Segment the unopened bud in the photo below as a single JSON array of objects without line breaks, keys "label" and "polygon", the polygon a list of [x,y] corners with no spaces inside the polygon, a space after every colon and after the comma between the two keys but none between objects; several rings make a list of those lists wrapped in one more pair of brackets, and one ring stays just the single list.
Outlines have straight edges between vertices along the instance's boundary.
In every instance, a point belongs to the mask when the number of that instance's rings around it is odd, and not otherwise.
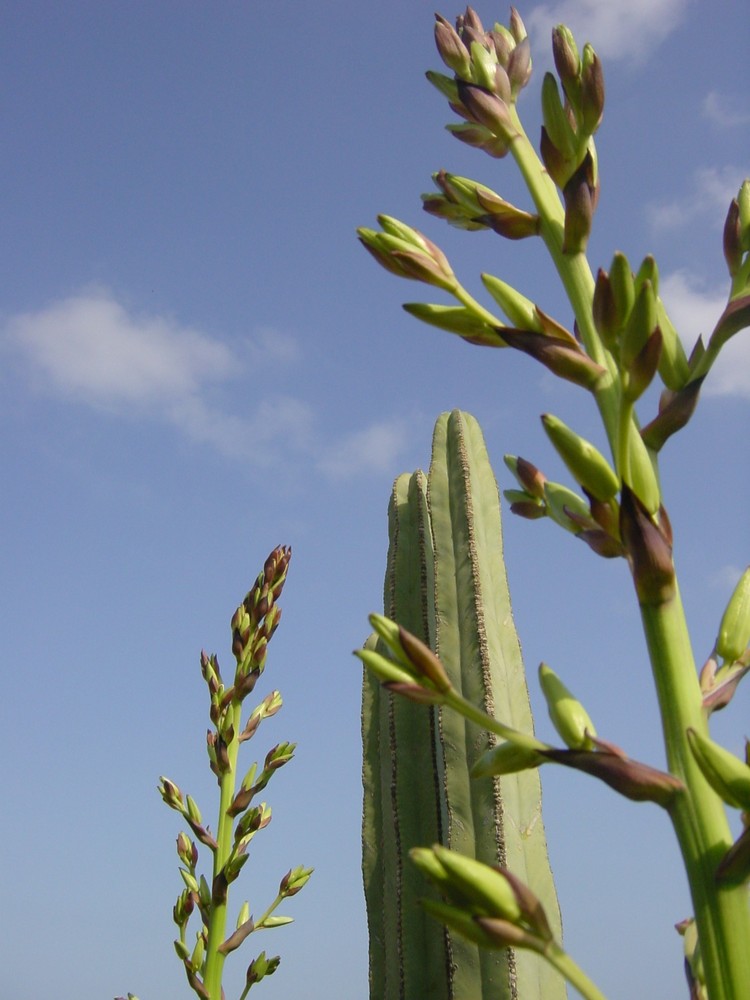
[{"label": "unopened bud", "polygon": [[541,419],[545,430],[556,450],[577,482],[589,493],[601,501],[607,501],[617,494],[620,484],[619,478],[605,458],[590,442],[578,435],[559,419],[550,414],[544,414]]},{"label": "unopened bud", "polygon": [[750,643],[750,567],[748,567],[741,576],[734,590],[723,615],[719,629],[716,644],[716,650],[726,663],[732,663],[739,659],[745,651]]},{"label": "unopened bud", "polygon": [[687,736],[694,757],[707,781],[724,802],[731,807],[742,810],[750,810],[750,767],[730,752],[696,730],[688,729]]},{"label": "unopened bud", "polygon": [[581,73],[580,109],[582,130],[589,135],[593,135],[597,130],[601,121],[604,107],[604,83],[601,63],[590,44],[584,46]]},{"label": "unopened bud", "polygon": [[539,678],[543,693],[547,702],[549,714],[555,728],[568,747],[577,750],[582,749],[591,750],[594,745],[591,737],[596,737],[596,730],[588,714],[580,702],[576,700],[572,694],[547,664],[541,663],[539,669]]}]

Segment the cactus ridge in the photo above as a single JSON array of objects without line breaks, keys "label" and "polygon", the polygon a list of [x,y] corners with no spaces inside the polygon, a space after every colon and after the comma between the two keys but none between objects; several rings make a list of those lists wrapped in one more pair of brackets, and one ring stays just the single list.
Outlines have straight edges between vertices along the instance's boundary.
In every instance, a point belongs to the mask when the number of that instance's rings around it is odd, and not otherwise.
[{"label": "cactus ridge", "polygon": [[[502,777],[470,778],[472,766],[490,744],[488,734],[456,713],[394,697],[366,672],[363,687],[363,867],[370,939],[370,998],[376,1000],[560,1000],[566,996],[563,979],[546,963],[528,952],[484,950],[438,925],[416,902],[435,893],[408,859],[408,849],[438,842],[484,862],[506,865],[540,897],[558,941],[561,933],[559,908],[549,863],[541,814],[541,787],[535,769]],[[519,730],[534,732],[520,646],[513,621],[503,557],[499,496],[479,423],[467,413],[452,411],[437,418],[428,477],[421,471],[396,478],[389,503],[389,546],[384,589],[384,612],[438,652],[454,686],[468,699]]]}]

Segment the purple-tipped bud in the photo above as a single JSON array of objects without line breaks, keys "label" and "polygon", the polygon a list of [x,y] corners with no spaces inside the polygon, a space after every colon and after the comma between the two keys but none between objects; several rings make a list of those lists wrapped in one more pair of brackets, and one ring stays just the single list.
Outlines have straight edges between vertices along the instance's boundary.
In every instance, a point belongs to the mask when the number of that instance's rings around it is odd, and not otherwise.
[{"label": "purple-tipped bud", "polygon": [[678,431],[687,424],[696,408],[703,379],[702,377],[690,382],[682,389],[676,392],[666,391],[662,394],[658,415],[642,429],[641,436],[647,447],[654,452],[658,452],[669,437]]},{"label": "purple-tipped bud", "polygon": [[517,134],[506,103],[488,90],[475,84],[466,83],[459,81],[458,88],[460,100],[473,121],[488,128],[492,134],[506,140],[510,140]]},{"label": "purple-tipped bud", "polygon": [[607,370],[597,364],[580,349],[572,346],[558,339],[539,333],[508,328],[502,328],[502,336],[510,346],[529,354],[558,376],[586,388],[593,388]]},{"label": "purple-tipped bud", "polygon": [[672,545],[661,524],[657,525],[639,498],[627,486],[623,486],[620,511],[620,533],[631,570],[639,602],[643,605],[660,605],[671,600],[675,593],[675,573],[672,555]]},{"label": "purple-tipped bud", "polygon": [[581,62],[577,46],[572,33],[565,25],[559,25],[553,29],[552,38],[553,55],[555,66],[566,93],[572,99],[578,95],[579,87],[579,76],[581,72]]},{"label": "purple-tipped bud", "polygon": [[605,98],[603,72],[600,61],[591,46],[587,44],[584,48],[582,63],[581,78],[580,110],[581,116],[581,128],[587,135],[593,135],[597,130],[602,118]]},{"label": "purple-tipped bud", "polygon": [[639,762],[611,752],[569,750],[550,750],[543,753],[545,757],[555,762],[595,776],[626,797],[634,801],[652,801],[667,808],[675,795],[685,790],[683,783],[672,775]]},{"label": "purple-tipped bud", "polygon": [[512,99],[516,100],[520,91],[526,86],[531,76],[532,66],[530,44],[528,38],[524,37],[517,45],[511,54],[508,65],[507,74],[510,83]]},{"label": "purple-tipped bud", "polygon": [[565,206],[563,253],[572,254],[584,252],[586,247],[591,228],[598,195],[595,177],[595,166],[590,150],[580,165],[565,185],[563,191]]},{"label": "purple-tipped bud", "polygon": [[638,399],[652,382],[658,368],[662,349],[662,335],[658,325],[641,350],[631,362],[624,385],[624,392],[625,398],[634,401]]},{"label": "purple-tipped bud", "polygon": [[593,318],[597,331],[606,347],[611,351],[615,348],[619,327],[618,316],[612,289],[608,274],[601,267],[597,273],[592,306]]},{"label": "purple-tipped bud", "polygon": [[724,226],[723,235],[723,250],[730,276],[734,277],[741,267],[743,254],[741,242],[741,230],[739,204],[737,199],[733,199],[729,207]]},{"label": "purple-tipped bud", "polygon": [[436,13],[435,40],[438,51],[443,62],[460,78],[469,79],[471,74],[471,62],[468,50],[455,28],[444,18]]}]

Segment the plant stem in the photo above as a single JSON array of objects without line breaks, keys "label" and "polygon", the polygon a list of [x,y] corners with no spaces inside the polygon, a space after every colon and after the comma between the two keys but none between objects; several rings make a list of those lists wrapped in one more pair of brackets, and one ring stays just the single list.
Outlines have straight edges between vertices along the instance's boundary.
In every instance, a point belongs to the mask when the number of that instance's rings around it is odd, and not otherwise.
[{"label": "plant stem", "polygon": [[[236,782],[236,766],[240,742],[238,736],[241,730],[241,701],[234,699],[229,710],[234,736],[227,746],[227,752],[229,763],[227,770],[222,773],[220,781],[220,799],[217,838],[217,848],[214,854],[213,876],[214,882],[224,867],[232,851],[233,833],[233,819],[226,813],[234,798]],[[225,899],[212,903],[208,933],[204,985],[211,1000],[222,1000],[222,975],[225,956],[218,950],[226,935],[227,904]]]},{"label": "plant stem", "polygon": [[737,1000],[750,995],[750,913],[745,886],[730,888],[716,886],[714,876],[716,865],[732,841],[723,803],[704,780],[689,748],[685,731],[690,727],[705,735],[708,728],[681,599],[676,588],[674,599],[658,605],[641,605],[641,615],[659,701],[669,770],[684,782],[687,792],[676,796],[670,812],[689,880],[708,992],[711,1000]]},{"label": "plant stem", "polygon": [[607,1000],[604,995],[575,962],[559,945],[552,941],[547,944],[541,953],[586,1000]]}]

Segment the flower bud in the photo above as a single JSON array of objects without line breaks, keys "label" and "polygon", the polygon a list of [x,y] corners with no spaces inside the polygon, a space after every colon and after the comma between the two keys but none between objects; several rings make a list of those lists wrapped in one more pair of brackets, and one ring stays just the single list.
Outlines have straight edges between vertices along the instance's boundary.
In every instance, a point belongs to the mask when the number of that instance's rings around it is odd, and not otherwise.
[{"label": "flower bud", "polygon": [[607,370],[594,362],[580,347],[569,344],[558,338],[530,331],[503,328],[502,336],[510,346],[532,356],[555,374],[564,379],[586,388],[592,389]]},{"label": "flower bud", "polygon": [[494,276],[484,273],[480,276],[484,286],[503,311],[510,322],[516,328],[535,331],[541,333],[542,327],[533,302],[524,296],[509,284]]},{"label": "flower bud", "polygon": [[624,254],[618,252],[614,255],[609,274],[609,279],[615,303],[618,327],[622,330],[627,322],[635,300],[635,288],[633,276],[627,259]]},{"label": "flower bud", "polygon": [[546,432],[556,450],[577,482],[589,493],[601,501],[607,501],[617,494],[620,484],[619,478],[605,458],[590,442],[578,435],[559,419],[550,414],[544,414],[541,419]]},{"label": "flower bud", "polygon": [[604,83],[601,63],[590,44],[584,46],[581,70],[580,110],[582,131],[590,136],[596,132],[602,119],[604,104]]},{"label": "flower bud", "polygon": [[627,467],[621,471],[623,481],[627,483],[646,508],[649,514],[654,515],[658,512],[661,504],[661,493],[654,465],[648,450],[640,434],[635,427],[631,426],[628,433],[627,452]]},{"label": "flower bud", "polygon": [[669,317],[661,299],[657,297],[656,304],[656,319],[662,335],[662,349],[659,361],[658,370],[664,384],[673,391],[681,390],[687,383],[689,376],[689,368],[683,345],[676,330]]},{"label": "flower bud", "polygon": [[547,702],[550,717],[556,730],[569,748],[591,750],[593,746],[592,737],[596,736],[596,730],[586,711],[548,665],[541,663],[539,669],[539,678],[543,693]]},{"label": "flower bud", "polygon": [[460,78],[469,79],[471,71],[471,62],[468,51],[455,28],[444,18],[436,13],[435,38],[436,45],[442,61]]},{"label": "flower bud", "polygon": [[577,46],[573,34],[567,26],[561,24],[553,29],[552,38],[553,55],[556,69],[566,93],[573,104],[577,106],[580,93],[580,84],[581,62]]},{"label": "flower bud", "polygon": [[432,849],[433,854],[445,871],[447,878],[443,885],[449,886],[449,895],[462,899],[479,914],[504,919],[514,923],[521,919],[522,912],[512,887],[501,871],[477,860],[459,854],[436,843]]},{"label": "flower bud", "polygon": [[470,119],[488,128],[492,134],[506,141],[512,140],[517,135],[517,129],[513,122],[506,102],[487,89],[480,86],[459,81],[458,90],[460,101],[466,109]]},{"label": "flower bud", "polygon": [[727,750],[694,729],[687,729],[687,736],[694,757],[708,783],[727,805],[737,809],[750,810],[750,767]]},{"label": "flower bud", "polygon": [[544,485],[546,481],[546,477],[536,466],[519,456],[505,455],[504,460],[506,466],[515,477],[524,491],[534,497],[540,499],[544,499]]},{"label": "flower bud", "polygon": [[548,72],[543,79],[541,97],[544,126],[548,137],[550,141],[564,158],[571,161],[575,158],[578,146],[578,140],[567,113],[562,104],[557,83],[553,75]]},{"label": "flower bud", "polygon": [[727,664],[731,664],[740,658],[750,643],[750,567],[748,567],[741,576],[734,590],[722,617],[716,642],[716,650]]},{"label": "flower bud", "polygon": [[690,381],[681,389],[675,393],[667,391],[663,393],[660,401],[658,414],[641,432],[641,436],[648,449],[657,453],[669,437],[686,425],[695,410],[698,400],[700,390],[704,377]]},{"label": "flower bud", "polygon": [[642,349],[653,332],[657,324],[656,297],[651,281],[645,280],[642,284],[636,298],[622,334],[620,349],[620,362],[623,369],[628,370],[636,357]]},{"label": "flower bud", "polygon": [[436,304],[416,303],[406,303],[401,307],[408,313],[421,321],[445,331],[453,333],[474,344],[493,347],[506,347],[499,328],[494,327],[476,317],[474,313],[465,306],[448,306]]},{"label": "flower bud", "polygon": [[578,534],[581,530],[581,525],[570,514],[588,522],[591,522],[590,508],[584,499],[566,487],[560,484],[546,481],[544,485],[544,495],[547,507],[547,513],[559,525],[574,534]]},{"label": "flower bud", "polygon": [[543,755],[533,749],[519,745],[511,741],[505,741],[484,752],[477,760],[471,770],[471,776],[475,778],[480,777],[510,774],[537,767],[544,763],[545,759]]}]

